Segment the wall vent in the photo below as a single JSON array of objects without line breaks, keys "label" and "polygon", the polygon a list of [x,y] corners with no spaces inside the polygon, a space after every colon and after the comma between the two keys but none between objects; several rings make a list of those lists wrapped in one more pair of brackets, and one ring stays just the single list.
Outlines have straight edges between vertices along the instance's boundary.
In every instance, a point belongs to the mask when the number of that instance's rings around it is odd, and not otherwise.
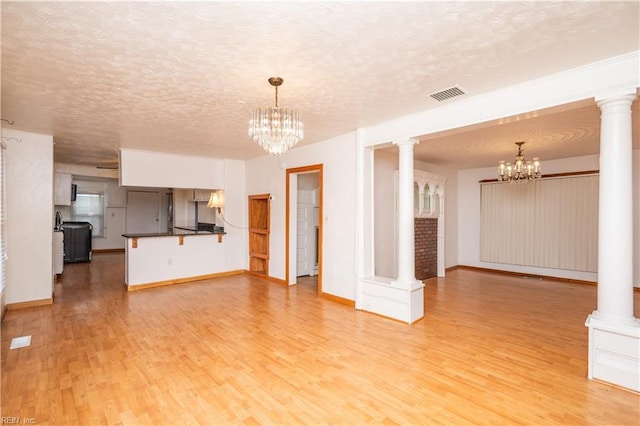
[{"label": "wall vent", "polygon": [[466,94],[459,86],[452,86],[452,87],[430,94],[429,96],[440,102],[454,97]]}]

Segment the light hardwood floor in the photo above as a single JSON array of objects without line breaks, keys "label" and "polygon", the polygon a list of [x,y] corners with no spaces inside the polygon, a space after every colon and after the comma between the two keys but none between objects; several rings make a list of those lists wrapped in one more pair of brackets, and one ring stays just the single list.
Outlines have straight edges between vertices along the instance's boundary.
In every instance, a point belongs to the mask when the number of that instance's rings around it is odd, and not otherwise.
[{"label": "light hardwood floor", "polygon": [[[56,287],[55,305],[8,312],[2,324],[1,354],[2,416],[32,418],[38,424],[86,425],[109,424],[157,425],[172,424],[424,424],[639,425],[640,395],[587,379],[587,331],[583,322],[595,306],[596,288],[592,286],[526,279],[456,269],[445,278],[425,281],[425,318],[411,327],[317,297],[313,282],[288,288],[252,276],[243,275],[127,293],[123,286],[123,254],[96,254],[90,264],[68,264]],[[11,338],[31,334],[33,344],[27,348],[8,350]],[[640,293],[634,292],[637,317]]]}]

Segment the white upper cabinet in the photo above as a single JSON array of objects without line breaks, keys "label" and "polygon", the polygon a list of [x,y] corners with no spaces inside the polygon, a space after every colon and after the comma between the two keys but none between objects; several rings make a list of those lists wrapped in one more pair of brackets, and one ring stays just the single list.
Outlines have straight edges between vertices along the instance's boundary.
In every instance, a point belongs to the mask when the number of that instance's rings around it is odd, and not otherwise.
[{"label": "white upper cabinet", "polygon": [[212,191],[214,191],[215,190],[203,189],[195,189],[191,191],[191,200],[193,201],[204,202],[208,202],[209,199]]},{"label": "white upper cabinet", "polygon": [[54,205],[71,205],[71,190],[72,178],[71,174],[63,173],[54,173]]}]

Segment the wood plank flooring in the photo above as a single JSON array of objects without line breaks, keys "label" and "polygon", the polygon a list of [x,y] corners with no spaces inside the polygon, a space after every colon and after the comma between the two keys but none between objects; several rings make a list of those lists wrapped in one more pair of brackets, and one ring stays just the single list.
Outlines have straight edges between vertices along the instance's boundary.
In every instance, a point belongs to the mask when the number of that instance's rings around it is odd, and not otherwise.
[{"label": "wood plank flooring", "polygon": [[[290,289],[253,276],[242,275],[127,293],[123,285],[124,256],[120,253],[96,254],[90,264],[66,264],[62,279],[58,280],[54,305],[7,312],[1,331],[1,416],[32,418],[38,425],[291,424],[421,424],[638,425],[640,421],[640,395],[587,379],[587,316],[596,306],[595,286],[535,280],[461,270],[449,272],[446,279],[427,279],[425,291],[425,318],[411,327],[317,297],[312,279]],[[32,335],[31,347],[8,350],[12,337]],[[634,292],[636,317],[640,306],[640,292]]]}]

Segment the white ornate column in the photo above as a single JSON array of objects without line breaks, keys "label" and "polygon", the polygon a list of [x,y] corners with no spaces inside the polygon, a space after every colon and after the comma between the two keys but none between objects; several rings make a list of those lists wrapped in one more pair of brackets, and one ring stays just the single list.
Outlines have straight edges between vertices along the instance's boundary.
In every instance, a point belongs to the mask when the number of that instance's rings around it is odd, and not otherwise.
[{"label": "white ornate column", "polygon": [[414,186],[413,146],[419,142],[414,139],[407,139],[392,142],[399,148],[398,195],[398,269],[397,278],[391,283],[406,292],[408,322],[411,323],[424,316],[424,283],[415,279],[415,244],[413,190]]},{"label": "white ornate column", "polygon": [[410,324],[424,317],[424,284],[415,278],[414,212],[413,193],[414,188],[413,153],[413,146],[419,141],[412,139],[404,139],[393,142],[399,149],[398,196],[398,235],[397,239],[398,257],[398,271],[396,279],[374,276],[366,276],[358,281],[359,295],[356,308],[405,322]]},{"label": "white ornate column", "polygon": [[418,141],[411,139],[400,141],[393,143],[399,147],[398,195],[398,276],[395,283],[408,288],[416,282],[415,275],[414,213],[413,196],[414,183],[413,160],[413,146]]},{"label": "white ornate column", "polygon": [[587,319],[586,324],[589,328],[589,378],[602,380],[640,392],[640,322],[633,315],[633,239],[632,136],[631,105],[636,97],[635,92],[625,95],[596,99],[601,111],[600,167],[599,176],[598,269],[597,308]]}]

